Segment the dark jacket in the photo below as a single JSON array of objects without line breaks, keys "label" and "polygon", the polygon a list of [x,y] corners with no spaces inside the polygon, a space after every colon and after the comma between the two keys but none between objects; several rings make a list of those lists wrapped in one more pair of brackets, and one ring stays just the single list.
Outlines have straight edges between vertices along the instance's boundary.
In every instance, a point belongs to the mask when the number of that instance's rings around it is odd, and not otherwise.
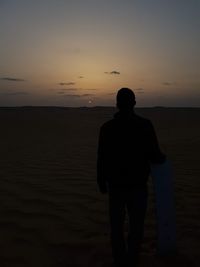
[{"label": "dark jacket", "polygon": [[129,113],[119,112],[115,114],[113,119],[103,124],[100,130],[98,147],[97,168],[97,181],[100,188],[105,187],[106,181],[111,186],[145,186],[147,182],[150,171],[150,163],[161,163],[165,161],[165,157],[160,150],[154,128],[150,121],[137,115],[133,112]]}]

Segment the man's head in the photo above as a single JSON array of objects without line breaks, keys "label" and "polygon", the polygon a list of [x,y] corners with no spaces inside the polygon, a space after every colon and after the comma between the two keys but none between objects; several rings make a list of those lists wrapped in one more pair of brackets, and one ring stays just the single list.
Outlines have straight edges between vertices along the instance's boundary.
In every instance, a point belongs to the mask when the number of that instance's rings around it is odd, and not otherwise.
[{"label": "man's head", "polygon": [[122,88],[118,91],[117,96],[117,106],[119,109],[120,110],[132,110],[134,107],[136,103],[135,96],[134,92],[131,89],[127,88]]}]

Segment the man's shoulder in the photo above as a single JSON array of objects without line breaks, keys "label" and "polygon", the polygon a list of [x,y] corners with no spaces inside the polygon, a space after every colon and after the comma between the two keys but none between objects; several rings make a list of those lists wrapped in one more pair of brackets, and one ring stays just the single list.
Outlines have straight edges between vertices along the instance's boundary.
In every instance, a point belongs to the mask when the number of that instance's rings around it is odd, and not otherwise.
[{"label": "man's shoulder", "polygon": [[151,120],[141,116],[137,114],[135,114],[135,118],[137,122],[142,124],[148,127],[148,126],[152,125],[152,124]]},{"label": "man's shoulder", "polygon": [[[131,120],[129,120],[129,123],[133,125],[135,124],[135,125],[143,127],[148,128],[152,126],[152,124],[151,120],[141,116],[137,114],[134,114]],[[119,123],[121,126],[122,120],[119,120],[114,117],[114,118],[111,119],[103,123],[101,127],[102,130],[109,130],[110,128],[117,127]]]}]

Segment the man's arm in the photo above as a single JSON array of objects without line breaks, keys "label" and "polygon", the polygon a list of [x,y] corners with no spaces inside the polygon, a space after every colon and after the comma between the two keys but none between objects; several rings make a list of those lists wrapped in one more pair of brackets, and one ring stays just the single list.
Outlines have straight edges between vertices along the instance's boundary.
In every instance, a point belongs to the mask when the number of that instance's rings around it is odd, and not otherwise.
[{"label": "man's arm", "polygon": [[98,145],[97,158],[97,182],[100,192],[104,194],[107,193],[107,186],[104,171],[105,165],[104,167],[105,161],[104,163],[105,157],[105,149],[106,151],[105,144],[105,137],[104,133],[103,128],[100,129]]}]

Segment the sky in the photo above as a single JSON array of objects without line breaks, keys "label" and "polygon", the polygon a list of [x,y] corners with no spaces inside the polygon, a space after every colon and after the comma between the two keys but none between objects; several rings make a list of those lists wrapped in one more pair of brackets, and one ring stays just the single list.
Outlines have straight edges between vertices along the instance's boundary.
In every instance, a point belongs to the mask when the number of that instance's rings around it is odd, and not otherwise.
[{"label": "sky", "polygon": [[27,106],[31,105],[42,106],[115,106],[116,91],[122,87],[128,87],[134,90],[138,106],[169,106],[200,107],[200,0],[0,0],[0,106]]}]

